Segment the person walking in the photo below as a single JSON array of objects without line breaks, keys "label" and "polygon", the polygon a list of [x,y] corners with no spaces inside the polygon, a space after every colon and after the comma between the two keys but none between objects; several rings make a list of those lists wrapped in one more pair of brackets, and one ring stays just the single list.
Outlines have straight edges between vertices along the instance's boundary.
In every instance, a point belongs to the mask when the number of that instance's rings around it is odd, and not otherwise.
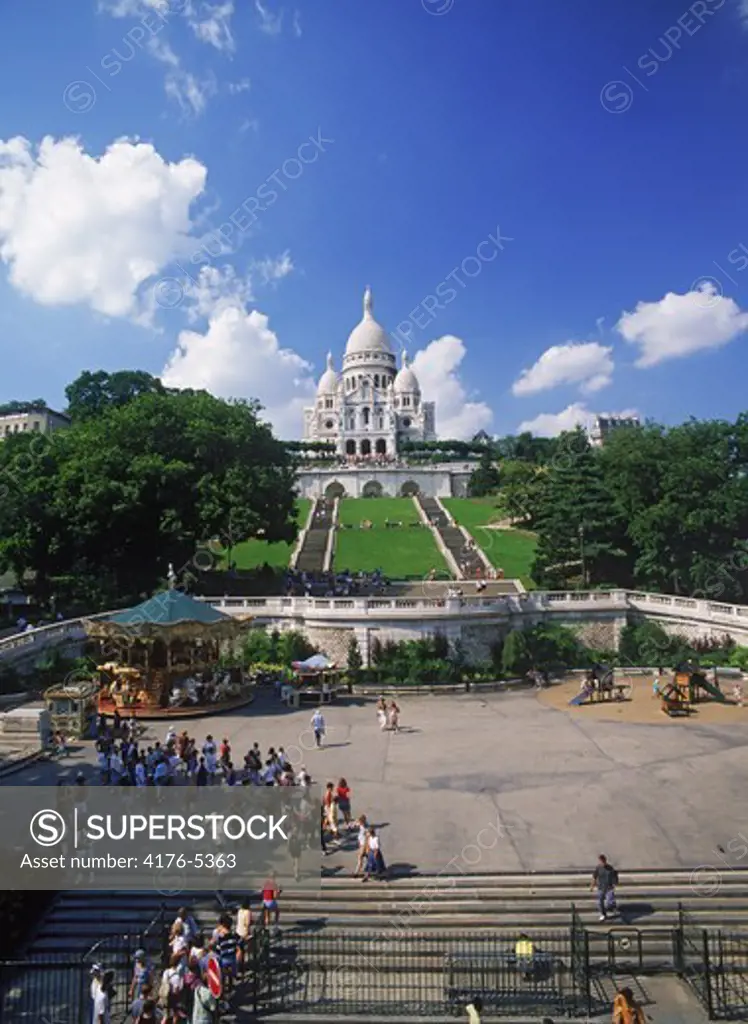
[{"label": "person walking", "polygon": [[381,696],[378,701],[376,706],[378,723],[381,731],[385,731],[387,727],[387,705],[384,696]]},{"label": "person walking", "polygon": [[338,783],[335,794],[337,802],[337,807],[343,816],[345,827],[349,830],[352,826],[351,813],[350,789],[345,778],[341,777]]},{"label": "person walking", "polygon": [[279,910],[278,901],[281,891],[277,883],[275,876],[271,875],[265,882],[262,890],[263,912],[263,922],[266,929],[270,927],[271,914],[273,916],[276,929],[278,928],[280,912]]},{"label": "person walking", "polygon": [[323,797],[323,804],[325,812],[325,816],[330,833],[333,838],[338,838],[337,808],[336,795],[333,782],[328,782]]},{"label": "person walking", "polygon": [[218,1007],[218,1002],[209,989],[203,977],[201,977],[194,991],[193,1012],[192,1010],[191,1024],[215,1024]]},{"label": "person walking", "polygon": [[481,1024],[481,1014],[483,1007],[482,999],[477,995],[466,1007],[466,1011],[468,1020],[468,1024]]},{"label": "person walking", "polygon": [[616,910],[615,888],[618,883],[618,874],[615,868],[608,861],[606,855],[600,853],[598,863],[593,872],[590,889],[597,890],[597,902],[599,914],[599,919],[602,923],[607,919],[608,913],[614,914]]},{"label": "person walking", "polygon": [[384,859],[381,850],[381,843],[374,827],[369,827],[367,834],[367,846],[366,869],[362,881],[367,883],[373,873],[378,880],[382,878],[386,870]]},{"label": "person walking", "polygon": [[368,822],[365,815],[361,815],[357,820],[358,830],[358,851],[356,867],[354,873],[354,877],[360,875],[365,865],[368,851]]},{"label": "person walking", "polygon": [[393,699],[390,704],[389,713],[388,715],[389,727],[395,733],[399,732],[399,723],[400,709],[396,702]]},{"label": "person walking", "polygon": [[315,738],[315,743],[318,748],[322,747],[324,740],[326,729],[326,725],[324,716],[319,708],[317,708],[311,718],[311,723]]},{"label": "person walking", "polygon": [[630,988],[625,986],[615,996],[613,1005],[612,1024],[645,1024],[646,1019],[643,1011],[636,1001]]},{"label": "person walking", "polygon": [[94,997],[93,1024],[111,1024],[111,1005],[115,992],[113,985],[114,975],[114,971],[108,970],[103,973],[100,985]]}]

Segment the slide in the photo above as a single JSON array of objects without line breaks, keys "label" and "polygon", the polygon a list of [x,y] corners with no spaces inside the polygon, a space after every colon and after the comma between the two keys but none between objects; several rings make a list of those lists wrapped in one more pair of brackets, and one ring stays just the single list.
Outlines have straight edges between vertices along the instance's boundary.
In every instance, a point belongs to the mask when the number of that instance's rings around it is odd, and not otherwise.
[{"label": "slide", "polygon": [[699,687],[709,694],[713,699],[721,703],[728,704],[734,703],[730,700],[710,681],[706,677],[700,676],[694,682],[695,686]]},{"label": "slide", "polygon": [[581,705],[585,703],[587,699],[587,694],[579,693],[569,701],[569,706],[577,706]]}]

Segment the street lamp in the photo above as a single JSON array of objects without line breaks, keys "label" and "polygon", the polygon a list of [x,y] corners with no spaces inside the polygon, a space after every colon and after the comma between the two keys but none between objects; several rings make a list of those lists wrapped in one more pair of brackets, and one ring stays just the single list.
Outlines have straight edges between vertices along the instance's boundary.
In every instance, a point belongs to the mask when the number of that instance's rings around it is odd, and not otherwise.
[{"label": "street lamp", "polygon": [[582,589],[586,588],[587,584],[587,578],[585,557],[584,536],[584,526],[581,522],[578,527],[578,531],[580,546],[580,555],[582,578]]}]

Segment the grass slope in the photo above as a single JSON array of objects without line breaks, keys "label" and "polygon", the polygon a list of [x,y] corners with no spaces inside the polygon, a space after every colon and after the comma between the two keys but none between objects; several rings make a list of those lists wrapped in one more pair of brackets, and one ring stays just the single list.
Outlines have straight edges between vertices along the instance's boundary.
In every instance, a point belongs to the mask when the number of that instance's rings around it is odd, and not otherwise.
[{"label": "grass slope", "polygon": [[467,529],[495,567],[503,569],[507,578],[519,578],[527,588],[533,586],[530,572],[537,542],[533,532],[516,529],[491,529],[486,526],[504,519],[504,514],[497,508],[495,499],[475,499],[451,498],[443,499],[443,503],[458,523]]},{"label": "grass slope", "polygon": [[[295,542],[291,543],[281,542],[271,543],[258,539],[251,539],[238,544],[232,549],[231,557],[236,563],[238,570],[248,570],[261,566],[266,563],[275,569],[283,569],[288,566]],[[296,499],[297,519],[300,531],[305,525],[312,502],[307,499]]]},{"label": "grass slope", "polygon": [[368,530],[354,529],[337,531],[334,564],[335,570],[369,571],[380,569],[391,579],[403,579],[408,577],[425,578],[432,569],[436,569],[441,579],[449,571],[430,531],[425,527],[405,527],[388,529],[378,527]]},{"label": "grass slope", "polygon": [[345,498],[340,501],[339,508],[339,519],[340,523],[358,527],[362,521],[368,520],[373,523],[375,527],[384,527],[386,519],[392,522],[402,522],[407,525],[411,523],[420,521],[415,504],[410,498],[383,498]]}]

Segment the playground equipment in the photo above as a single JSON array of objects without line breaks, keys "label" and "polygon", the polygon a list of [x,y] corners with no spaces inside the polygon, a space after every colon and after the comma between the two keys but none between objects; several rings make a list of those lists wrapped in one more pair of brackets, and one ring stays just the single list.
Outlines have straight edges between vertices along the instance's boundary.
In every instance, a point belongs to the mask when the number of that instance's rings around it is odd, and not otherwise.
[{"label": "playground equipment", "polygon": [[623,701],[631,698],[632,687],[630,682],[622,683],[615,683],[614,669],[603,666],[596,666],[587,673],[579,693],[569,701],[569,706],[581,706],[588,704],[606,701]]},{"label": "playground equipment", "polygon": [[691,712],[691,697],[690,674],[686,672],[680,672],[675,674],[672,681],[660,685],[661,711],[672,717],[683,715],[688,716]]},{"label": "playground equipment", "polygon": [[693,705],[707,699],[730,705],[739,703],[738,699],[731,700],[721,691],[716,670],[714,681],[709,680],[703,671],[686,666],[682,670],[676,671],[673,681],[660,687],[660,695],[662,699],[662,710],[669,715],[689,714],[694,710]]}]

